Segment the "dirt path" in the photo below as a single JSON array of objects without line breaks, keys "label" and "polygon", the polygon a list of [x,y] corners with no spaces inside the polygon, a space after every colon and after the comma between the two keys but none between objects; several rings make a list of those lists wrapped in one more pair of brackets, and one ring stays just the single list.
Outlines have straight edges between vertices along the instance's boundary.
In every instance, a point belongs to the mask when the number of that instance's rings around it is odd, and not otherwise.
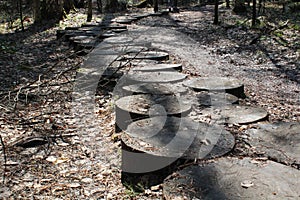
[{"label": "dirt path", "polygon": [[[6,183],[1,185],[0,194],[4,198],[27,199],[33,197],[39,199],[131,199],[162,199],[162,190],[161,186],[148,189],[138,195],[130,186],[124,187],[121,182],[121,143],[118,137],[114,132],[114,112],[111,88],[104,88],[94,95],[94,91],[78,96],[84,100],[75,105],[71,98],[76,94],[71,94],[69,88],[62,90],[60,102],[54,106],[50,103],[43,104],[39,102],[36,104],[37,109],[27,110],[22,114],[31,113],[31,116],[42,115],[41,119],[46,121],[40,126],[22,126],[20,122],[7,123],[6,118],[12,112],[5,112],[2,117],[1,134],[7,144],[11,144],[10,140],[27,135],[46,134],[53,133],[53,126],[62,123],[66,128],[58,133],[74,133],[74,129],[78,130],[73,136],[69,138],[51,140],[49,147],[29,148],[9,147],[6,171]],[[177,14],[170,14],[170,17],[148,17],[139,21],[135,24],[129,26],[129,32],[125,34],[138,42],[150,41],[154,47],[167,51],[171,56],[172,60],[183,64],[183,72],[193,76],[230,76],[243,80],[248,98],[240,102],[245,105],[256,105],[264,108],[270,113],[270,121],[299,121],[300,114],[299,105],[299,96],[300,88],[297,82],[299,71],[293,70],[299,58],[299,52],[288,52],[289,56],[295,60],[288,65],[286,70],[281,69],[265,55],[258,45],[247,47],[252,35],[241,28],[227,29],[220,27],[216,27],[210,24],[211,9],[205,8],[195,12],[187,10]],[[66,76],[71,79],[75,78],[75,67],[72,73]],[[235,150],[234,153],[244,154],[243,148],[239,151]],[[251,127],[236,127],[244,130]],[[89,55],[84,63],[88,63]],[[85,73],[76,68],[77,72]],[[35,120],[29,120],[31,125]],[[97,103],[91,106],[91,102]],[[13,116],[7,119],[13,120]],[[52,123],[51,118],[56,120]],[[59,73],[62,69],[55,71]],[[55,102],[58,100],[50,98]],[[51,112],[51,116],[46,114]]]}]

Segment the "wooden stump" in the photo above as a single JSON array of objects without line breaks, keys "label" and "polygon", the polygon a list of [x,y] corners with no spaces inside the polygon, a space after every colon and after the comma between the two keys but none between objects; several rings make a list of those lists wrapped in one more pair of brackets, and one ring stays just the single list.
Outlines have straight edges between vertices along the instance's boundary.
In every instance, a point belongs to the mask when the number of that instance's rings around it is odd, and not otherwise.
[{"label": "wooden stump", "polygon": [[131,24],[132,22],[137,20],[138,19],[133,17],[127,16],[120,16],[122,17],[118,17],[112,20],[114,22],[121,24]]},{"label": "wooden stump", "polygon": [[185,79],[186,77],[186,75],[181,73],[173,72],[129,72],[126,78],[134,82],[139,83],[172,83],[179,82]]},{"label": "wooden stump", "polygon": [[162,117],[153,117],[136,121],[128,125],[127,128],[122,136],[122,140],[125,145],[135,150],[159,157],[184,158],[189,160],[200,159],[207,159],[221,156],[231,151],[235,143],[235,140],[232,134],[217,126],[210,126],[204,123],[198,123],[188,118],[168,117],[164,116]]},{"label": "wooden stump", "polygon": [[112,29],[111,31],[115,33],[121,33],[127,31],[127,29]]},{"label": "wooden stump", "polygon": [[115,37],[117,34],[111,31],[110,32],[106,32],[102,33],[99,37],[102,39],[108,38],[111,37]]},{"label": "wooden stump", "polygon": [[78,30],[83,31],[100,31],[104,30],[100,27],[81,27],[79,28],[78,29]]},{"label": "wooden stump", "polygon": [[263,109],[259,107],[244,106],[238,105],[229,105],[231,106],[217,107],[207,108],[200,111],[201,113],[198,115],[210,116],[211,120],[215,121],[218,123],[241,124],[239,125],[253,123],[267,119],[268,115],[268,113]]},{"label": "wooden stump", "polygon": [[224,91],[228,93],[232,94],[238,97],[243,98],[245,97],[244,90],[244,86],[241,82],[236,79],[224,77],[202,77],[200,78],[196,78],[189,80],[187,80],[184,84],[188,87],[192,88],[196,91],[205,91],[220,92]]},{"label": "wooden stump", "polygon": [[196,105],[203,106],[221,106],[238,103],[238,99],[239,100],[236,96],[226,93],[207,92],[205,91],[206,92],[201,92],[198,94],[196,94]]},{"label": "wooden stump", "polygon": [[127,26],[125,25],[115,24],[111,24],[107,26],[104,27],[107,29],[113,30],[114,29],[127,29]]},{"label": "wooden stump", "polygon": [[247,199],[255,199],[259,200],[272,199],[298,199],[300,195],[299,187],[300,171],[284,165],[271,161],[260,162],[250,158],[222,158],[212,162],[189,166],[181,170],[174,173],[166,179],[163,184],[163,196],[165,200],[184,199],[211,199],[215,200],[224,199],[242,200]]},{"label": "wooden stump", "polygon": [[168,96],[156,95],[133,95],[131,96],[127,96],[123,97],[116,101],[115,105],[116,119],[116,126],[117,132],[121,130],[125,130],[130,122],[134,121],[152,116],[162,116],[166,115],[171,116],[187,116],[191,109],[191,105],[189,101],[186,101],[183,97],[179,97],[167,95]]},{"label": "wooden stump", "polygon": [[163,64],[138,64],[137,66],[132,68],[133,71],[152,72],[155,71],[182,71],[182,65],[180,64],[167,64],[161,63]]},{"label": "wooden stump", "polygon": [[109,44],[126,44],[131,43],[133,42],[133,38],[124,36],[115,36],[117,37],[112,37],[104,39],[103,42]]},{"label": "wooden stump", "polygon": [[177,84],[163,83],[165,84],[159,83],[143,83],[141,84],[137,84],[125,86],[124,85],[123,90],[129,94],[146,94],[163,95],[167,95],[182,94],[187,93],[187,88],[182,86],[181,84]]},{"label": "wooden stump", "polygon": [[83,24],[82,23],[82,27],[98,27],[102,24],[95,22],[87,22]]},{"label": "wooden stump", "polygon": [[142,59],[159,60],[167,60],[169,58],[169,54],[165,52],[159,51],[148,51],[144,52],[141,52],[137,54],[138,53],[130,53],[125,56],[125,59]]},{"label": "wooden stump", "polygon": [[299,169],[300,167],[300,122],[279,122],[272,124],[259,124],[254,128],[247,130],[246,132],[248,136],[247,139],[247,143],[251,145],[255,149],[255,153],[259,153],[259,154],[281,163],[285,163],[289,165],[293,165]]},{"label": "wooden stump", "polygon": [[89,38],[85,39],[79,40],[74,41],[75,49],[77,51],[79,51],[83,49],[91,49],[95,47],[97,43],[97,40],[93,38]]}]

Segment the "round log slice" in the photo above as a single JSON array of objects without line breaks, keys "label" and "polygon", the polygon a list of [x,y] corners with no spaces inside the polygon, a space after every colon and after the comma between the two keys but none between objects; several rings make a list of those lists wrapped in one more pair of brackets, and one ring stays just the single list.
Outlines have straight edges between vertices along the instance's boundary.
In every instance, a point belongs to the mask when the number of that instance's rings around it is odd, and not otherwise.
[{"label": "round log slice", "polygon": [[97,40],[92,38],[86,38],[88,39],[76,40],[74,42],[76,51],[77,50],[81,50],[82,48],[91,49],[89,48],[94,48],[96,45]]},{"label": "round log slice", "polygon": [[263,108],[257,107],[246,106],[236,105],[232,105],[228,106],[212,108],[206,108],[200,111],[202,113],[200,114],[208,115],[214,120],[219,123],[240,124],[248,124],[253,123],[267,119],[268,115],[268,114]]},{"label": "round log slice", "polygon": [[236,96],[226,93],[207,92],[201,92],[198,94],[196,94],[196,104],[202,106],[220,106],[225,105],[238,103],[238,99],[239,100]]},{"label": "round log slice", "polygon": [[88,23],[82,24],[82,27],[98,27],[102,24],[98,23],[92,22],[86,22]]},{"label": "round log slice", "polygon": [[120,37],[122,36],[115,36],[117,37],[112,37],[104,39],[103,42],[110,44],[120,44],[131,43],[133,40],[133,38],[124,36]]},{"label": "round log slice", "polygon": [[159,60],[167,60],[169,58],[169,54],[165,52],[159,51],[148,51],[144,52],[141,52],[137,54],[135,53],[130,53],[125,56],[126,59],[142,59]]},{"label": "round log slice", "polygon": [[259,152],[259,154],[272,159],[273,160],[282,163],[286,163],[290,165],[300,166],[300,122],[279,122],[272,124],[258,124],[256,128],[249,129],[246,132],[249,137],[247,141],[252,147],[255,147],[255,153]]},{"label": "round log slice", "polygon": [[127,26],[125,25],[115,24],[111,24],[105,27],[105,28],[113,30],[111,29],[127,29]]},{"label": "round log slice", "polygon": [[210,91],[215,91],[220,92],[224,91],[226,92],[242,98],[245,97],[244,90],[244,86],[239,80],[231,78],[223,77],[203,77],[199,78],[195,78],[190,80],[188,80],[184,83],[186,86],[191,88],[197,91],[201,91],[205,90]]},{"label": "round log slice", "polygon": [[198,123],[188,118],[182,117],[184,118],[161,116],[163,117],[153,117],[146,119],[135,121],[129,125],[122,136],[122,141],[130,148],[149,154],[157,156],[192,159],[204,159],[221,156],[229,152],[233,147],[235,143],[235,140],[232,134],[217,126],[209,126],[204,123]]},{"label": "round log slice", "polygon": [[150,14],[145,13],[142,13],[138,14],[131,14],[130,16],[135,18],[140,19],[150,16]]},{"label": "round log slice", "polygon": [[100,31],[103,29],[100,27],[82,27],[77,30],[86,31]]},{"label": "round log slice", "polygon": [[101,39],[112,37],[115,37],[117,34],[113,32],[106,32],[102,34],[99,36]]},{"label": "round log slice", "polygon": [[186,75],[181,73],[173,72],[130,72],[129,74],[128,72],[127,78],[130,80],[141,83],[168,83],[179,82],[185,79],[186,77]]},{"label": "round log slice", "polygon": [[137,18],[129,16],[121,16],[119,17],[118,17],[112,20],[113,21],[117,23],[124,24],[129,24],[136,20],[137,20]]},{"label": "round log slice", "polygon": [[139,65],[136,67],[132,68],[133,71],[151,72],[156,71],[182,71],[182,65],[180,64],[167,64],[161,63],[163,64],[157,64]]},{"label": "round log slice", "polygon": [[80,43],[81,41],[88,40],[94,40],[95,38],[91,36],[88,36],[81,35],[77,36],[74,36],[69,38],[71,44],[74,44],[76,41],[76,43]]},{"label": "round log slice", "polygon": [[299,187],[300,171],[273,161],[268,161],[263,163],[247,158],[222,158],[213,162],[202,164],[189,166],[181,170],[174,173],[170,176],[166,178],[163,184],[163,195],[166,200],[182,199],[210,199],[214,200],[225,199],[235,200],[254,199],[260,200],[271,199],[299,199],[300,193]]},{"label": "round log slice", "polygon": [[127,96],[123,97],[116,101],[115,105],[116,119],[116,124],[117,132],[121,130],[125,130],[129,124],[133,121],[140,119],[146,118],[152,116],[166,116],[164,115],[173,116],[187,116],[191,109],[191,105],[190,101],[186,101],[183,97],[179,97],[167,95],[166,96],[158,95],[149,95],[143,94],[141,95],[137,95]]},{"label": "round log slice", "polygon": [[112,32],[117,33],[119,33],[127,31],[127,29],[112,29]]},{"label": "round log slice", "polygon": [[158,83],[143,83],[141,84],[137,84],[125,86],[123,88],[127,93],[132,94],[146,94],[165,95],[180,94],[187,93],[187,88],[182,86],[181,84],[172,84],[164,83],[166,84]]}]

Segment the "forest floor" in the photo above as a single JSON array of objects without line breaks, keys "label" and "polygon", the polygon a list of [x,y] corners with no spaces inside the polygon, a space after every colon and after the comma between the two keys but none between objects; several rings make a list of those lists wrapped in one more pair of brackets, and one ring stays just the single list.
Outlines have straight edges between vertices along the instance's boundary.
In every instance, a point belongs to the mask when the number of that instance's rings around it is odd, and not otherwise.
[{"label": "forest floor", "polygon": [[[0,109],[1,137],[3,141],[1,148],[1,163],[2,182],[0,188],[0,197],[11,199],[162,199],[162,186],[147,188],[142,192],[136,192],[130,185],[124,186],[121,182],[120,164],[121,160],[121,143],[114,133],[114,112],[111,88],[104,88],[96,94],[95,113],[85,120],[89,122],[89,127],[84,127],[87,123],[77,124],[75,117],[81,114],[72,112],[72,91],[77,70],[87,57],[77,55],[67,42],[61,39],[56,40],[56,31],[64,26],[75,26],[84,22],[83,14],[71,14],[68,18],[53,27],[36,26],[24,32],[0,34]],[[163,33],[171,31],[178,34],[173,36],[174,44],[166,43],[160,48],[169,47],[173,49],[167,49],[174,60],[183,63],[184,72],[192,76],[206,76],[214,72],[219,76],[231,76],[244,81],[247,98],[242,100],[243,104],[263,107],[269,114],[269,121],[300,122],[300,88],[299,84],[300,78],[300,40],[299,15],[282,16],[282,18],[272,22],[277,11],[260,18],[262,23],[269,31],[262,32],[260,28],[250,29],[248,17],[237,15],[225,8],[220,9],[220,26],[213,25],[213,6],[184,8],[179,12],[160,17],[146,17],[128,27],[133,30],[145,27],[156,31],[155,40],[165,40]],[[243,145],[237,145],[230,155],[237,156],[246,154]],[[182,49],[177,40],[191,45],[191,49]],[[235,134],[242,134],[247,127],[236,127]],[[209,56],[205,63],[200,58],[204,54]],[[32,143],[41,143],[38,147],[28,148]],[[79,128],[82,134],[77,134]],[[202,64],[207,66],[204,70]]]}]

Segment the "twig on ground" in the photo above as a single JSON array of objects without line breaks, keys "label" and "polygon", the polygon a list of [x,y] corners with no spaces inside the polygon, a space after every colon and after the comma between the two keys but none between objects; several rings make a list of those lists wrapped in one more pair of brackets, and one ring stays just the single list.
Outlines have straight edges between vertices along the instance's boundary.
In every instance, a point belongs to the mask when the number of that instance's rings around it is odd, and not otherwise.
[{"label": "twig on ground", "polygon": [[1,134],[0,135],[0,141],[2,146],[2,150],[4,161],[4,167],[3,178],[2,176],[3,180],[3,185],[5,183],[6,173],[6,165],[7,161],[6,152],[6,148],[3,140]]}]

